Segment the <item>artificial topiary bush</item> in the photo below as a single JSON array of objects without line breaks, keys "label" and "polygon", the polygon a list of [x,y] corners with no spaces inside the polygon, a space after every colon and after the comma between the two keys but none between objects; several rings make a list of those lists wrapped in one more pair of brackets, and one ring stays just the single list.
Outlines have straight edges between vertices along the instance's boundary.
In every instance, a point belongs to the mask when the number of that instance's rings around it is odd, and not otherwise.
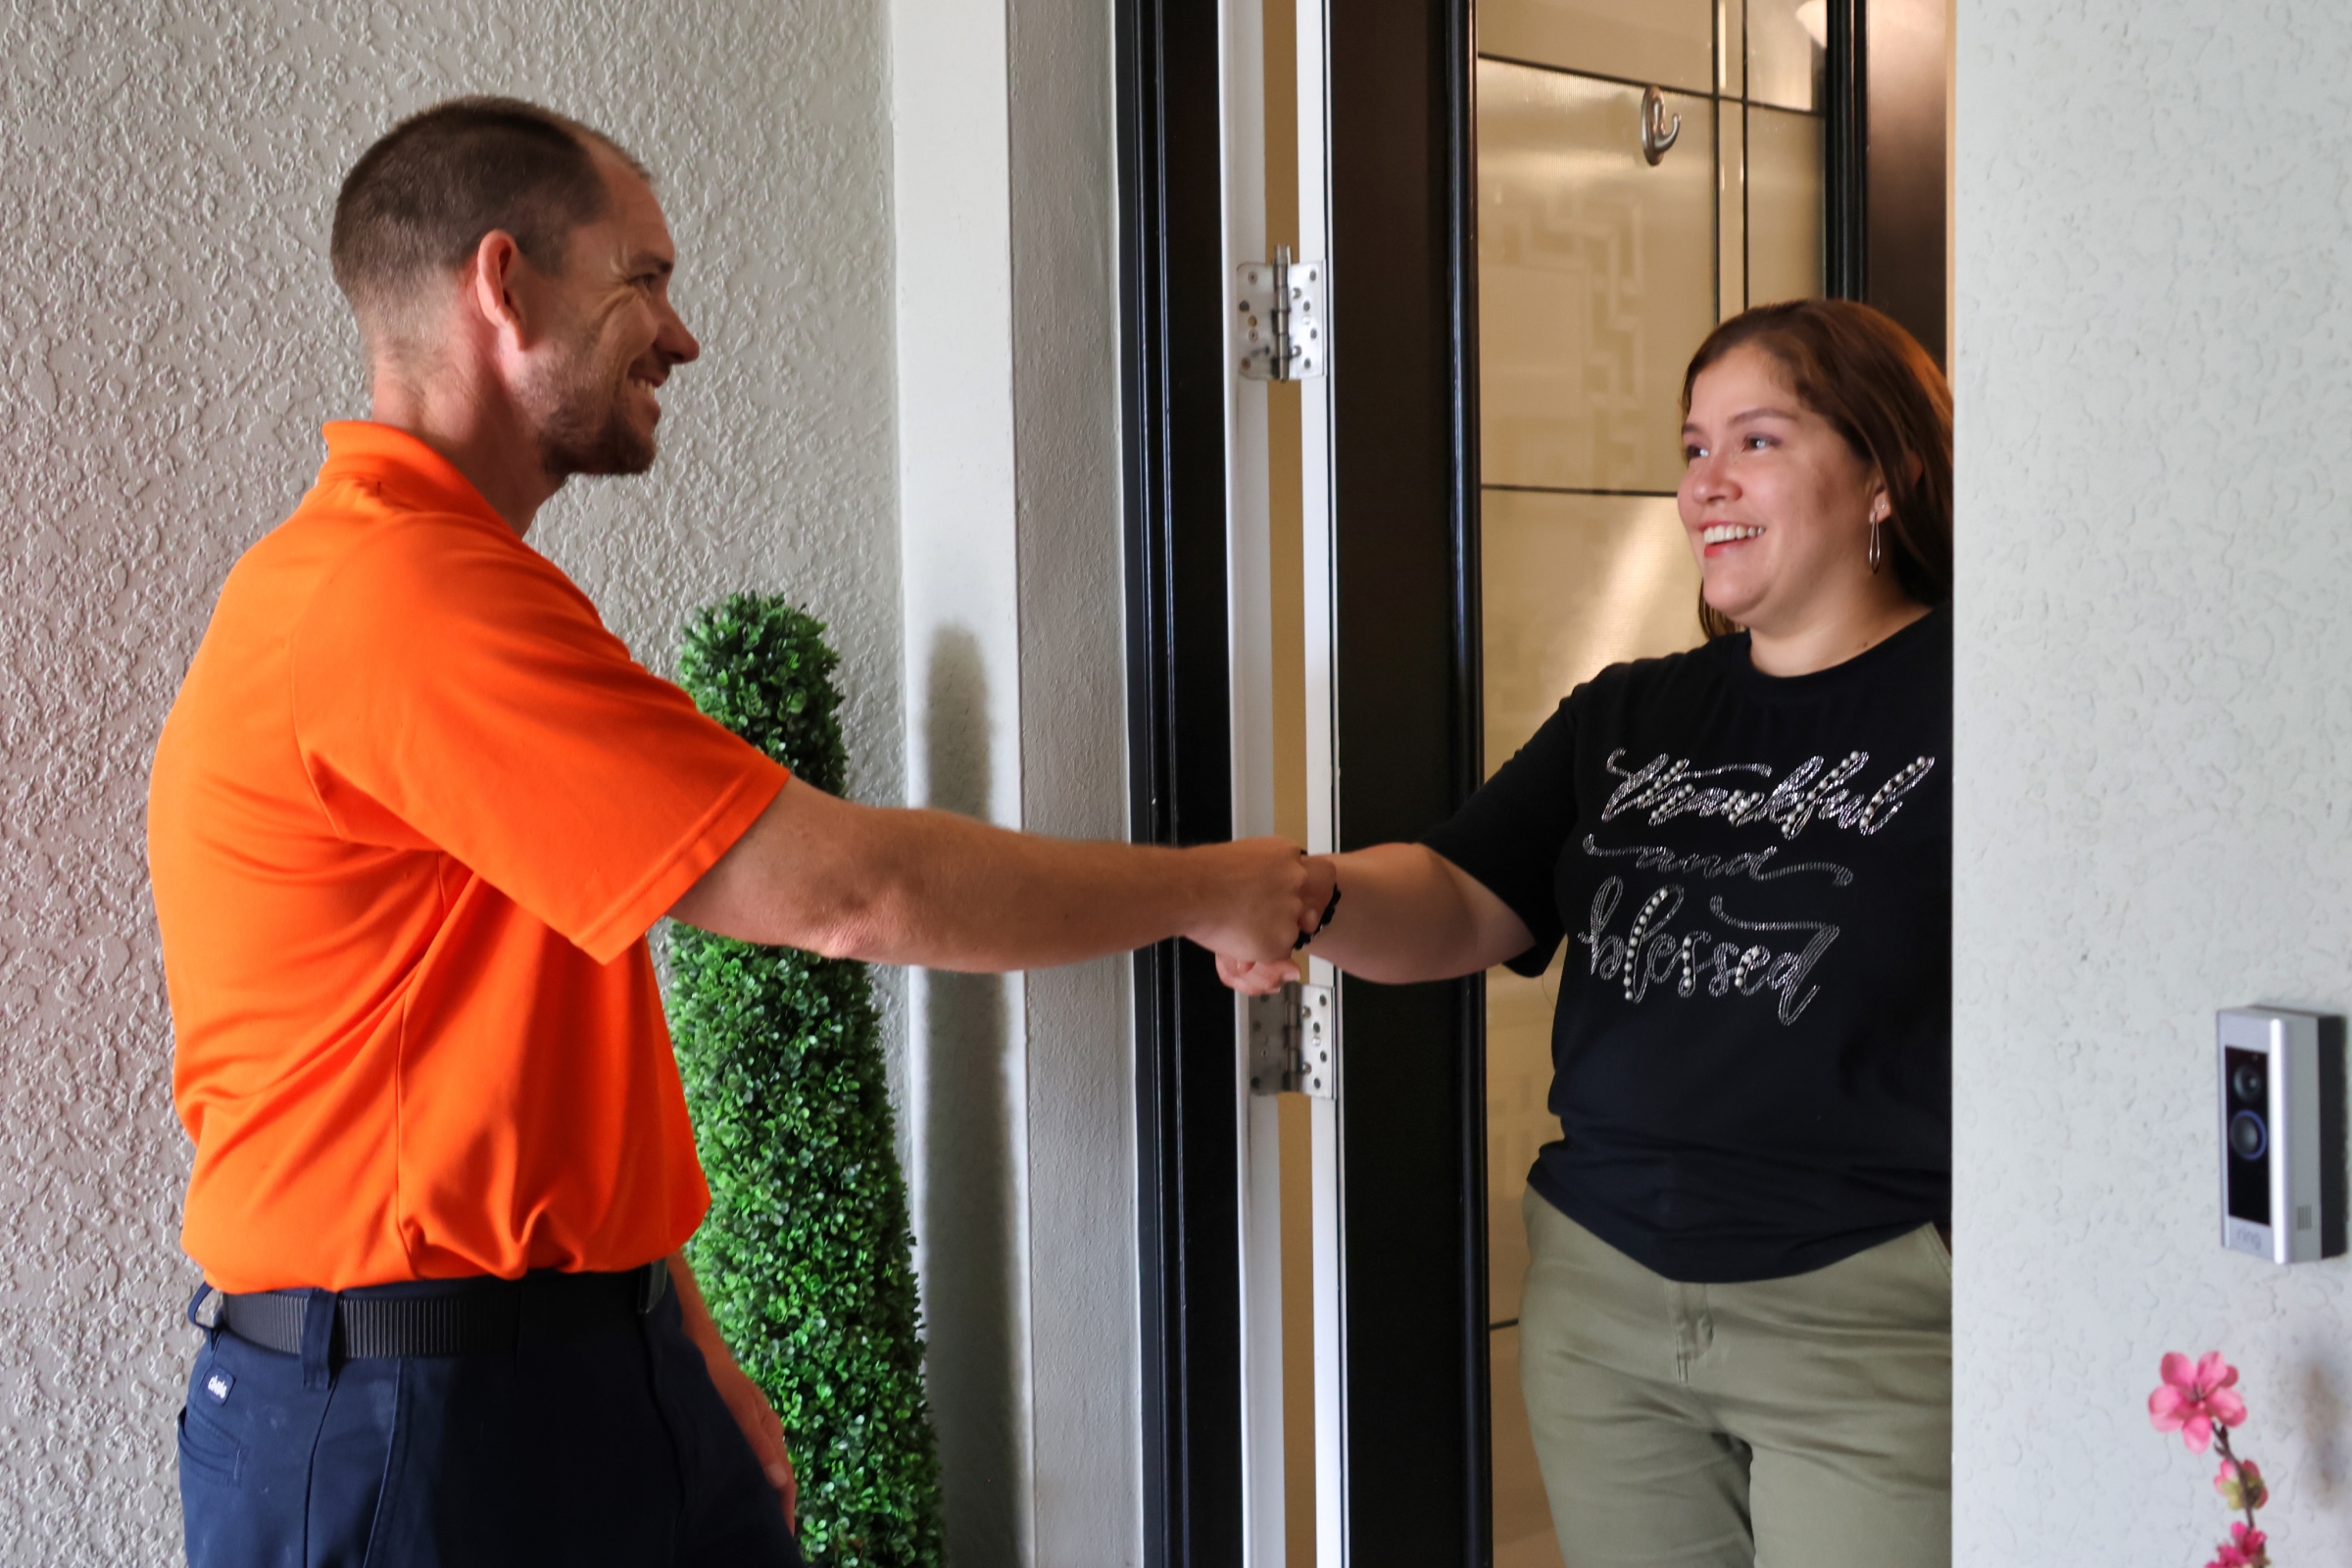
[{"label": "artificial topiary bush", "polygon": [[[670,932],[672,1033],[713,1203],[688,1253],[714,1319],[745,1369],[779,1409],[798,1474],[801,1545],[812,1568],[933,1568],[941,1561],[936,1451],[921,1378],[922,1345],[906,1207],[869,978],[863,964],[734,941],[681,925]],[[692,617],[681,649],[680,681],[704,711],[827,793],[841,792],[846,764],[832,672],[839,662],[813,617],[771,597],[740,594]]]}]

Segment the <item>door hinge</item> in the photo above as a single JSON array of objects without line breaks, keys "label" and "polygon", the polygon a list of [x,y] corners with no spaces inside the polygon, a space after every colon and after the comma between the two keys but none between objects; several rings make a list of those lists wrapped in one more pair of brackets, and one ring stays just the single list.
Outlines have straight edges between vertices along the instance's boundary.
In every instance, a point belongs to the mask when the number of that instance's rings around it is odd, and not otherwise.
[{"label": "door hinge", "polygon": [[1294,1091],[1320,1099],[1333,1099],[1333,989],[1328,986],[1286,983],[1278,991],[1248,999],[1249,1065],[1250,1093],[1262,1096]]},{"label": "door hinge", "polygon": [[1247,264],[1237,268],[1234,323],[1242,375],[1254,380],[1295,381],[1323,375],[1325,361],[1325,267],[1321,262],[1292,260],[1288,247],[1280,247],[1270,263]]}]

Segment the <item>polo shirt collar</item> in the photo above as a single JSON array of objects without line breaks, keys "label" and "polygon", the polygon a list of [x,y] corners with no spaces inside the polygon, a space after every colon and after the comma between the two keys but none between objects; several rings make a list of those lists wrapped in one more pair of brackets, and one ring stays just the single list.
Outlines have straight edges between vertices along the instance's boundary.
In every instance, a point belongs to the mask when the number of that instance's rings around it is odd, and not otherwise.
[{"label": "polo shirt collar", "polygon": [[361,420],[338,420],[321,426],[329,455],[318,475],[320,483],[338,479],[367,481],[421,510],[474,516],[512,535],[512,526],[449,461],[416,436],[387,424]]}]

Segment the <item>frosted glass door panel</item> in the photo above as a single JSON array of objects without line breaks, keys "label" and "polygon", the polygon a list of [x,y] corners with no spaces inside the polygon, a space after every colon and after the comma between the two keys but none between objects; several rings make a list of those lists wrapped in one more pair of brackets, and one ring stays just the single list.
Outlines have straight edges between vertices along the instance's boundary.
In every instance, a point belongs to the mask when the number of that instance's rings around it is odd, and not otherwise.
[{"label": "frosted glass door panel", "polygon": [[1824,230],[1824,126],[1820,117],[1751,107],[1746,114],[1747,218],[1747,299],[1755,305],[1822,296]]},{"label": "frosted glass door panel", "polygon": [[1826,0],[1749,0],[1746,8],[1748,95],[1749,101],[1801,111],[1822,109],[1828,21]]},{"label": "frosted glass door panel", "polygon": [[[1672,494],[1682,478],[1679,395],[1688,359],[1714,324],[1752,304],[1823,292],[1823,0],[1481,0],[1479,64],[1478,150],[1484,760],[1491,776],[1544,724],[1572,690],[1609,664],[1696,647],[1698,573]],[[1530,1167],[1561,1129],[1549,1106],[1552,1021],[1571,944],[1533,980],[1496,967],[1485,975],[1487,1152],[1494,1568],[1560,1568],[1567,1518],[1555,1535],[1519,1387],[1520,1329],[1528,1252],[1522,1211]],[[1682,124],[1678,141],[1654,167],[1641,153],[1642,84],[1656,84]]]},{"label": "frosted glass door panel", "polygon": [[1667,94],[1668,109],[1682,118],[1680,139],[1653,168],[1640,150],[1640,89],[1484,60],[1479,64],[1479,219],[1483,483],[1582,489],[1672,490],[1679,480],[1680,381],[1689,357],[1715,322],[1714,111],[1708,98]]},{"label": "frosted glass door panel", "polygon": [[1559,984],[1560,956],[1555,956],[1550,969],[1540,979],[1528,979],[1499,966],[1489,971],[1486,980],[1490,1320],[1510,1322],[1520,1315],[1524,1277],[1529,1257],[1520,1204],[1529,1172],[1541,1148],[1561,1138],[1561,1123],[1547,1108],[1552,1072],[1550,1029]]},{"label": "frosted glass door panel", "polygon": [[1490,774],[1526,741],[1573,688],[1611,662],[1686,650],[1702,640],[1695,613],[1699,576],[1673,497],[1585,496],[1489,490],[1482,498],[1482,591],[1486,766]]},{"label": "frosted glass door panel", "polygon": [[1563,1558],[1557,1544],[1534,1446],[1520,1383],[1518,1331],[1515,1327],[1492,1333],[1490,1362],[1493,1446],[1493,1568],[1562,1568]]},{"label": "frosted glass door panel", "polygon": [[[1526,741],[1573,688],[1612,662],[1685,650],[1702,640],[1695,613],[1698,575],[1672,497],[1604,497],[1487,490],[1482,497],[1482,603],[1487,767],[1491,774]],[[1540,981],[1495,968],[1487,975],[1490,1295],[1494,1321],[1516,1318],[1527,1256],[1519,1207],[1527,1173],[1542,1146],[1559,1137],[1559,1125],[1548,1109],[1551,1019],[1559,973],[1558,959]]]},{"label": "frosted glass door panel", "polygon": [[1713,0],[1644,0],[1637,5],[1621,0],[1489,0],[1478,8],[1479,49],[1482,54],[1702,93],[1708,91],[1715,73],[1716,15]]}]

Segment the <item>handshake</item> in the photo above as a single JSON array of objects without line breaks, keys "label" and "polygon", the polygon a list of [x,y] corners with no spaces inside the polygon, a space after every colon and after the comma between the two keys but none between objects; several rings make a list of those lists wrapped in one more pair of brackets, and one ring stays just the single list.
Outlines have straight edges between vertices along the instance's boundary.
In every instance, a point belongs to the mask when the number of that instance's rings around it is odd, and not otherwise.
[{"label": "handshake", "polygon": [[1226,983],[1248,992],[1269,991],[1298,974],[1292,951],[1316,933],[1334,904],[1336,864],[1276,836],[1184,848],[1061,839],[1009,831],[945,811],[852,804],[794,779],[737,843],[670,910],[673,917],[720,935],[867,961],[969,972],[1044,968],[1135,950],[1180,935],[1216,954]]},{"label": "handshake", "polygon": [[1292,952],[1309,944],[1335,912],[1340,899],[1335,858],[1306,855],[1284,839],[1267,837],[1183,852],[1230,861],[1231,901],[1200,925],[1186,928],[1182,934],[1216,956],[1219,974],[1228,986],[1247,995],[1264,994],[1301,977]]},{"label": "handshake", "polygon": [[[1245,994],[1263,994],[1300,976],[1293,953],[1307,942],[1355,978],[1396,985],[1473,973],[1524,952],[1534,940],[1516,913],[1480,883],[1422,844],[1383,844],[1333,856],[1311,856],[1278,836],[1179,848],[1060,839],[1010,831],[937,809],[866,807],[841,800],[795,779],[670,911],[675,918],[727,937],[868,961],[975,973],[1043,968],[1134,951],[1179,935],[1213,953],[1224,983]],[[1342,870],[1348,878],[1348,913],[1335,917]]]},{"label": "handshake", "polygon": [[[1537,940],[1520,915],[1479,880],[1423,844],[1380,844],[1335,857],[1305,857],[1278,839],[1215,847],[1214,853],[1231,853],[1239,863],[1259,863],[1269,883],[1259,926],[1234,921],[1186,929],[1185,934],[1216,954],[1219,974],[1227,985],[1244,994],[1263,994],[1300,976],[1290,950],[1315,938],[1317,953],[1360,980],[1396,985],[1475,974],[1527,952]],[[1281,931],[1279,917],[1295,911],[1302,917],[1295,935]],[[1345,874],[1348,901],[1346,916],[1339,916],[1340,875]]]}]

